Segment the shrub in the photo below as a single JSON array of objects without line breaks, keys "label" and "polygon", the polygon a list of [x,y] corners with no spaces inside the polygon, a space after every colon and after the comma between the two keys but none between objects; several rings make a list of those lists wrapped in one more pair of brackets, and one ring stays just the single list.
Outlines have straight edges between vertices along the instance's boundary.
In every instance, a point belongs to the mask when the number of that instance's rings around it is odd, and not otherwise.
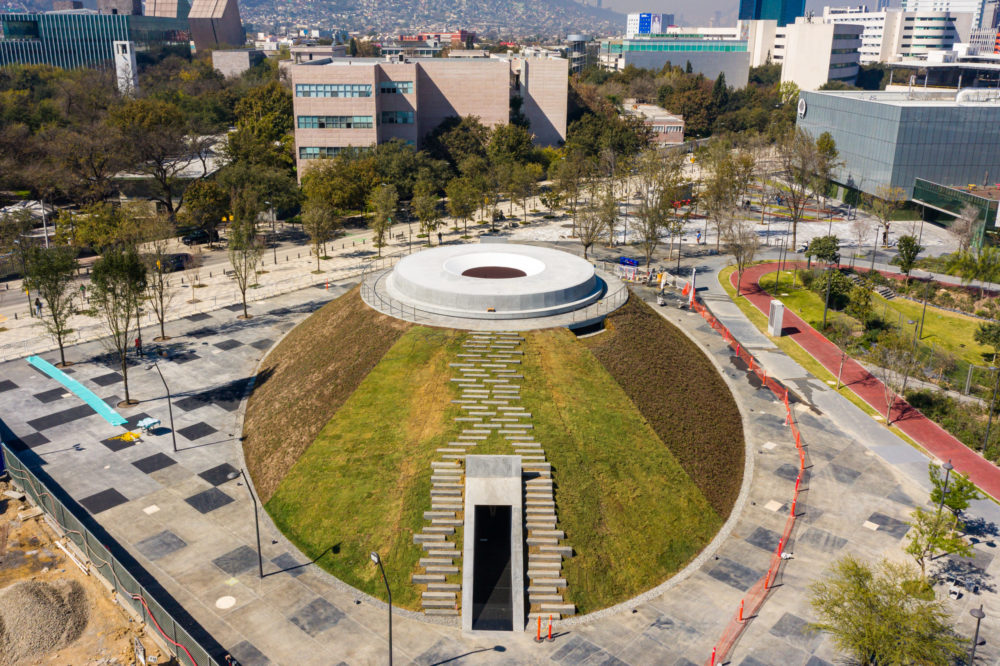
[{"label": "shrub", "polygon": [[855,285],[842,273],[836,270],[832,270],[823,273],[814,280],[809,288],[819,295],[821,299],[826,299],[827,283],[829,279],[829,305],[832,309],[841,310],[849,303],[851,292]]}]

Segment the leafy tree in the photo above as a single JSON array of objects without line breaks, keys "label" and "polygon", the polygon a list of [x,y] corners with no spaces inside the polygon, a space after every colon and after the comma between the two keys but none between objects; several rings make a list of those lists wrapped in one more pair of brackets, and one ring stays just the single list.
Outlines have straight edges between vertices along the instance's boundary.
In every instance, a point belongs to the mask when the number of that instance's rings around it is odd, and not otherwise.
[{"label": "leafy tree", "polygon": [[475,116],[458,117],[453,116],[446,119],[426,137],[425,143],[431,155],[439,159],[446,160],[453,168],[458,169],[463,162],[471,157],[485,158],[487,154],[486,148],[490,141],[490,130]]},{"label": "leafy tree", "polygon": [[206,179],[192,183],[185,192],[186,206],[179,216],[180,223],[202,229],[209,233],[210,243],[220,222],[229,213],[229,194],[215,179]]},{"label": "leafy tree", "polygon": [[374,233],[374,242],[381,257],[381,249],[386,245],[386,237],[392,227],[392,217],[397,214],[398,200],[398,194],[395,186],[388,184],[382,184],[373,191],[369,203],[372,214],[370,221],[370,226]]},{"label": "leafy tree", "polygon": [[911,514],[911,529],[908,533],[909,540],[905,549],[914,559],[921,571],[922,578],[927,578],[926,567],[928,562],[946,554],[956,554],[966,557],[973,557],[972,545],[965,541],[960,531],[964,529],[964,525],[958,520],[956,515],[936,506],[932,512],[918,507]]},{"label": "leafy tree", "polygon": [[815,257],[818,260],[831,264],[837,262],[840,256],[839,251],[839,241],[837,237],[833,235],[816,237],[811,240],[806,250],[805,254],[807,258]]},{"label": "leafy tree", "polygon": [[36,246],[29,249],[27,255],[27,285],[39,293],[45,304],[42,321],[46,329],[55,339],[59,348],[60,358],[60,366],[65,366],[64,338],[71,331],[68,320],[73,313],[73,303],[74,291],[71,287],[78,266],[75,249],[65,246],[61,246],[45,249]]},{"label": "leafy tree", "polygon": [[974,338],[976,342],[984,346],[993,348],[993,363],[995,364],[998,353],[1000,353],[1000,322],[992,321],[980,323],[977,329],[974,333]]},{"label": "leafy tree", "polygon": [[259,240],[257,230],[257,219],[262,209],[260,200],[256,192],[251,187],[232,191],[231,199],[232,221],[229,228],[228,243],[228,257],[233,272],[232,276],[240,292],[244,319],[250,319],[247,307],[246,292],[252,283],[256,283],[257,269],[260,262],[263,249]]},{"label": "leafy tree", "polygon": [[948,476],[947,492],[944,491],[945,474],[939,466],[932,463],[928,463],[928,472],[932,487],[929,500],[936,505],[941,505],[942,492],[944,495],[944,506],[950,509],[954,514],[959,514],[969,507],[970,501],[983,499],[984,497],[966,475],[953,470]]},{"label": "leafy tree", "polygon": [[365,207],[377,181],[374,156],[350,151],[342,151],[339,155],[331,159],[318,160],[308,167],[302,177],[302,189],[308,201],[316,202],[322,201],[339,214],[361,210]]},{"label": "leafy tree", "polygon": [[467,222],[476,209],[477,194],[471,181],[466,177],[459,177],[451,180],[446,187],[446,194],[448,198],[447,204],[450,215],[456,220],[462,220],[464,224],[464,234],[467,235]]},{"label": "leafy tree", "polygon": [[672,203],[679,198],[677,194],[681,185],[682,167],[682,156],[676,152],[661,156],[656,151],[650,150],[640,155],[637,162],[637,178],[639,201],[636,207],[636,216],[639,221],[639,229],[640,243],[644,251],[647,267],[651,262],[652,256],[660,241],[660,236],[673,212]]},{"label": "leafy tree", "polygon": [[125,393],[125,404],[134,404],[129,394],[127,354],[132,341],[131,334],[139,331],[139,305],[145,292],[147,279],[145,266],[134,247],[109,247],[94,264],[91,277],[91,299],[101,313],[109,333],[108,343],[113,352],[118,354]]},{"label": "leafy tree", "polygon": [[882,559],[873,566],[847,555],[836,561],[825,578],[810,586],[810,602],[820,619],[813,628],[830,633],[835,645],[862,666],[875,666],[881,664],[916,664],[949,666],[966,651],[964,643],[956,634],[950,622],[949,613],[943,602],[933,599],[926,600],[910,593],[916,572],[909,566]]},{"label": "leafy tree", "polygon": [[591,163],[585,159],[581,153],[568,153],[565,158],[557,162],[553,162],[550,168],[550,178],[554,180],[564,197],[573,219],[574,233],[576,228],[578,207],[583,185],[589,174]]},{"label": "leafy tree", "polygon": [[116,128],[101,120],[67,127],[45,127],[37,137],[45,145],[47,158],[43,163],[43,168],[50,169],[67,195],[80,203],[92,203],[104,200],[112,194],[115,188],[112,179],[125,165],[125,147],[120,134]]},{"label": "leafy tree", "polygon": [[536,164],[530,164],[526,165],[518,164],[511,171],[511,187],[512,201],[516,198],[520,200],[522,209],[522,221],[527,222],[527,201],[534,195],[537,190],[537,181],[541,178],[542,172],[541,167]]},{"label": "leafy tree", "polygon": [[320,265],[320,260],[325,253],[325,246],[332,238],[338,226],[338,220],[332,209],[321,202],[307,201],[303,209],[301,217],[303,228],[308,235],[312,246],[312,251],[316,258],[316,273],[321,272]]},{"label": "leafy tree", "polygon": [[911,235],[904,235],[899,238],[897,245],[898,257],[898,264],[906,276],[906,284],[909,285],[910,274],[916,263],[918,255],[924,248],[918,244],[917,238]]},{"label": "leafy tree", "polygon": [[958,244],[958,252],[962,253],[970,249],[974,237],[979,230],[979,219],[981,215],[978,208],[967,203],[961,210],[959,215],[947,229],[956,237]]},{"label": "leafy tree", "polygon": [[493,164],[502,165],[522,164],[528,161],[532,153],[531,135],[525,128],[515,125],[507,124],[498,126],[492,130],[489,142],[486,148],[487,155]]},{"label": "leafy tree", "polygon": [[439,208],[439,201],[433,186],[429,181],[419,181],[414,188],[414,196],[411,203],[414,214],[420,222],[421,233],[427,234],[428,244],[432,244],[431,238],[439,225],[441,216]]},{"label": "leafy tree", "polygon": [[873,291],[869,280],[864,280],[860,284],[854,285],[851,289],[847,309],[847,313],[859,320],[863,325],[867,326],[873,314]]}]

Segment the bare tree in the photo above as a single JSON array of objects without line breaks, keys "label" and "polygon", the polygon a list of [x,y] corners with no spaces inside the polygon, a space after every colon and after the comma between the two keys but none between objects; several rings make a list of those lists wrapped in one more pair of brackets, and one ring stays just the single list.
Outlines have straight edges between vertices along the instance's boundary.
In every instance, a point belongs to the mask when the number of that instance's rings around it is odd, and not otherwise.
[{"label": "bare tree", "polygon": [[737,299],[741,294],[741,287],[742,273],[752,262],[759,245],[759,239],[753,223],[737,216],[733,216],[724,233],[728,251],[733,255],[736,265],[738,275],[737,288]]},{"label": "bare tree", "polygon": [[584,248],[584,259],[588,258],[588,254],[589,248],[595,244],[601,237],[606,228],[606,222],[599,207],[593,205],[589,205],[582,208],[579,212],[579,219],[577,227],[577,236]]},{"label": "bare tree", "polygon": [[808,133],[800,128],[793,128],[777,143],[776,147],[779,169],[784,186],[780,195],[789,208],[792,231],[791,247],[794,251],[797,241],[797,225],[802,219],[811,194],[815,175],[820,166],[820,157],[816,144]]},{"label": "bare tree", "polygon": [[228,254],[233,273],[233,278],[240,292],[243,306],[243,318],[248,320],[249,316],[247,309],[246,291],[250,285],[256,283],[257,269],[262,255],[262,246],[258,237],[256,222],[262,208],[256,192],[250,188],[233,191],[232,202],[233,220],[230,225],[229,232]]},{"label": "bare tree", "polygon": [[134,248],[130,247],[123,248],[113,247],[104,252],[103,256],[94,264],[92,275],[92,298],[102,315],[109,334],[107,343],[111,350],[118,355],[125,393],[125,404],[132,404],[129,391],[127,355],[131,340],[131,334],[139,329],[138,307],[146,288],[146,269]]},{"label": "bare tree", "polygon": [[891,410],[898,396],[904,396],[908,381],[918,367],[919,361],[913,352],[912,343],[908,338],[897,332],[890,332],[881,336],[870,352],[868,358],[873,367],[872,371],[883,384],[883,393],[886,406],[885,418],[888,426],[892,424]]},{"label": "bare tree", "polygon": [[868,198],[870,208],[872,212],[879,221],[883,229],[883,237],[882,241],[883,247],[888,247],[888,235],[893,214],[905,203],[906,197],[905,192],[902,188],[885,185],[878,185],[875,195]]},{"label": "bare tree", "polygon": [[639,222],[640,244],[643,248],[647,267],[651,262],[652,256],[665,229],[668,220],[673,213],[672,205],[677,198],[681,186],[682,168],[682,156],[677,153],[661,155],[651,150],[641,154],[637,163],[637,176],[639,201],[636,207],[636,216]]},{"label": "bare tree", "polygon": [[870,221],[860,218],[856,218],[851,224],[852,231],[857,242],[856,251],[852,253],[851,262],[851,266],[854,266],[856,256],[862,249],[867,238],[873,229],[870,225]]},{"label": "bare tree", "polygon": [[975,236],[979,229],[980,223],[980,210],[974,206],[968,204],[961,209],[960,214],[949,227],[949,231],[955,236],[958,243],[958,252],[963,253],[969,249]]},{"label": "bare tree", "polygon": [[145,241],[143,258],[147,267],[146,297],[156,316],[160,327],[160,335],[157,340],[169,340],[165,333],[165,322],[167,311],[172,301],[174,292],[170,288],[168,275],[172,272],[171,255],[169,245],[175,233],[173,224],[167,216],[157,214],[142,221],[143,234]]}]

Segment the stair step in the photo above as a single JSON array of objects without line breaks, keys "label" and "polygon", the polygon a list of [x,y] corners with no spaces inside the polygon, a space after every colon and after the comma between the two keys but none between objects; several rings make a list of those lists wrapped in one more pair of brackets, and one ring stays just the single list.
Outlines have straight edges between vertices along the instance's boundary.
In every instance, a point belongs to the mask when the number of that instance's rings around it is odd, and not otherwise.
[{"label": "stair step", "polygon": [[431,526],[423,527],[423,533],[430,535],[438,534],[443,535],[449,535],[454,534],[455,530],[454,527],[433,525]]},{"label": "stair step", "polygon": [[550,586],[560,588],[565,588],[567,585],[564,578],[557,577],[550,572],[547,572],[541,575],[530,576],[532,585]]},{"label": "stair step", "polygon": [[441,510],[461,511],[465,508],[462,503],[444,501],[436,502],[432,499],[432,509]]},{"label": "stair step", "polygon": [[539,594],[529,594],[530,605],[533,605],[547,603],[562,603],[564,600],[561,594]]},{"label": "stair step", "polygon": [[537,508],[528,506],[525,510],[526,515],[530,516],[535,515],[554,515],[554,509],[550,508]]},{"label": "stair step", "polygon": [[560,615],[569,616],[575,615],[575,605],[571,603],[544,603],[540,605],[540,610],[544,613],[550,612],[555,613],[559,613]]},{"label": "stair step", "polygon": [[428,590],[439,591],[460,591],[461,585],[457,583],[435,582],[427,584]]},{"label": "stair step", "polygon": [[442,599],[423,599],[421,603],[422,607],[427,608],[455,608],[457,604],[454,600]]},{"label": "stair step", "polygon": [[[422,593],[422,600],[455,600],[455,592],[451,591],[428,591]],[[558,601],[562,601],[561,597]]]},{"label": "stair step", "polygon": [[529,577],[532,576],[530,572],[535,571],[539,572],[544,571],[551,572],[558,572],[561,568],[561,562],[549,562],[543,561],[538,563],[533,562],[529,563],[528,572],[529,570]]},{"label": "stair step", "polygon": [[553,553],[551,554],[556,554],[562,557],[567,558],[573,557],[573,550],[572,546],[540,546],[540,552],[544,554]]},{"label": "stair step", "polygon": [[423,534],[419,533],[413,535],[413,539],[414,543],[438,543],[444,541],[446,535],[442,534]]},{"label": "stair step", "polygon": [[533,536],[540,537],[551,537],[559,539],[565,538],[565,532],[561,530],[542,530],[534,532]]},{"label": "stair step", "polygon": [[451,480],[443,482],[432,482],[432,489],[437,490],[461,490],[465,485],[461,483],[455,483]]},{"label": "stair step", "polygon": [[446,459],[459,460],[463,460],[467,454],[449,453],[451,454],[446,454],[441,457]]},{"label": "stair step", "polygon": [[425,584],[440,583],[445,580],[445,574],[412,574],[411,579],[414,584]]},{"label": "stair step", "polygon": [[433,510],[429,511],[423,511],[423,518],[426,520],[432,520],[436,518],[455,518],[455,512],[451,511],[436,511]]},{"label": "stair step", "polygon": [[[554,594],[558,593],[558,588],[554,586],[530,585],[528,589],[529,594],[535,593],[540,594]],[[434,583],[435,585],[438,583]]]},{"label": "stair step", "polygon": [[529,537],[525,540],[528,546],[557,545],[559,540],[555,538],[549,537]]},{"label": "stair step", "polygon": [[557,519],[553,517],[550,519],[535,519],[527,520],[525,524],[529,531],[537,529],[553,529],[557,524]]},{"label": "stair step", "polygon": [[431,574],[456,574],[459,572],[459,568],[455,566],[434,565],[425,567],[426,573]]},{"label": "stair step", "polygon": [[419,559],[419,565],[423,567],[436,566],[453,566],[453,558],[449,557],[426,557]]},{"label": "stair step", "polygon": [[530,612],[528,615],[529,624],[537,621],[538,617],[542,619],[544,625],[550,619],[554,621],[562,619],[559,613]]},{"label": "stair step", "polygon": [[431,557],[450,557],[454,559],[459,559],[462,555],[461,551],[448,549],[427,549],[425,554]]},{"label": "stair step", "polygon": [[563,558],[562,558],[561,554],[552,552],[547,552],[539,550],[538,552],[533,552],[529,553],[529,562],[533,563],[536,562],[561,562]]},{"label": "stair step", "polygon": [[452,616],[458,616],[458,610],[454,608],[424,608],[424,614],[427,615]]},{"label": "stair step", "polygon": [[451,469],[460,470],[460,468],[457,464],[453,463],[445,462],[440,462],[436,461],[431,463],[431,467],[437,469],[443,470],[447,469]]},{"label": "stair step", "polygon": [[454,518],[435,518],[431,520],[432,526],[448,526],[455,527],[463,525],[464,521],[462,519]]},{"label": "stair step", "polygon": [[432,497],[443,497],[447,496],[460,497],[462,494],[461,487],[453,489],[443,489],[433,488],[429,491]]}]

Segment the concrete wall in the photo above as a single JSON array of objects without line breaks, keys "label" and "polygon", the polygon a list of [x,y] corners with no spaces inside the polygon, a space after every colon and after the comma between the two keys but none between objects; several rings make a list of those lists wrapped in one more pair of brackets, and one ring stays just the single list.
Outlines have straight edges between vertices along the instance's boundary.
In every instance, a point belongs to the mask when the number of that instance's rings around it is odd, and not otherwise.
[{"label": "concrete wall", "polygon": [[487,128],[509,122],[510,76],[510,65],[507,61],[474,59],[468,61],[445,59],[426,59],[418,62],[418,106],[419,110],[418,131],[421,138],[432,131],[444,120],[453,116],[476,116]]},{"label": "concrete wall", "polygon": [[524,101],[522,109],[530,124],[530,130],[534,137],[534,142],[539,145],[557,145],[565,141],[567,128],[568,74],[569,60],[561,59],[524,59],[520,61],[521,95]]},{"label": "concrete wall", "polygon": [[212,55],[213,68],[221,73],[227,78],[236,77],[263,61],[266,56],[262,51],[249,49],[239,50],[213,50]]}]

